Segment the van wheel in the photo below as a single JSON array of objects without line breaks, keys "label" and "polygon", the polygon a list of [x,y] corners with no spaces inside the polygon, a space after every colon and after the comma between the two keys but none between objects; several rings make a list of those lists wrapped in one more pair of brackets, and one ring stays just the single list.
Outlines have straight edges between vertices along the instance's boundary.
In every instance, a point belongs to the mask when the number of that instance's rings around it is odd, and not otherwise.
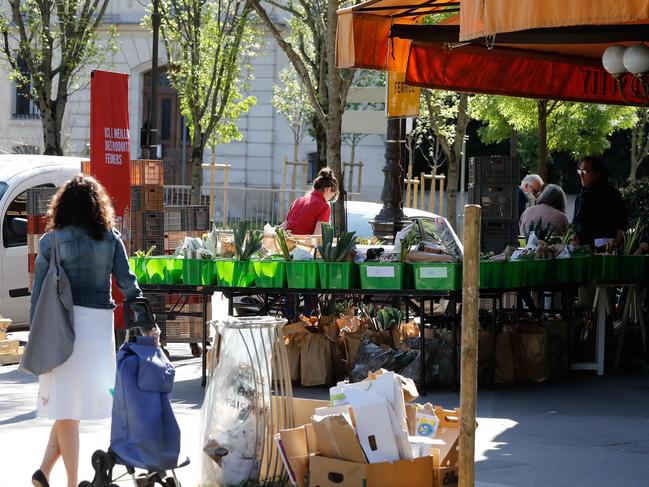
[{"label": "van wheel", "polygon": [[193,357],[200,357],[202,354],[202,350],[201,346],[196,343],[190,343],[190,347],[191,351]]}]

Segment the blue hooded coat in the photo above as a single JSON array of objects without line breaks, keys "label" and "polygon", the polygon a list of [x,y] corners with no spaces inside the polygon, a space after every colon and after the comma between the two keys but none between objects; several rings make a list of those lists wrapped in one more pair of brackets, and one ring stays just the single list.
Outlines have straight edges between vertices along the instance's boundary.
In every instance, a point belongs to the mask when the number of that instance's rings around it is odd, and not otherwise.
[{"label": "blue hooded coat", "polygon": [[175,374],[175,370],[161,349],[154,344],[154,337],[138,336],[135,342],[125,342],[117,353],[117,369],[115,391],[112,413],[111,436],[111,449],[117,456],[120,463],[153,471],[163,471],[177,467],[180,448],[180,430],[171,407],[170,398]]}]

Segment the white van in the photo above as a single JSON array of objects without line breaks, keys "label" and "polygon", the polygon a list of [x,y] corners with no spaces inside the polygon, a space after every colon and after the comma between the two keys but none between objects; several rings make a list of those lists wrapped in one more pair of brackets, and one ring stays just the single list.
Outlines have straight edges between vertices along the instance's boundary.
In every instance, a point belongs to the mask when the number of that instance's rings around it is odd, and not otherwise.
[{"label": "white van", "polygon": [[58,187],[75,174],[80,172],[82,161],[88,158],[33,155],[0,155],[0,315],[13,320],[12,329],[28,328],[30,299],[28,288],[27,255],[27,204],[26,191],[31,188],[40,187]]}]

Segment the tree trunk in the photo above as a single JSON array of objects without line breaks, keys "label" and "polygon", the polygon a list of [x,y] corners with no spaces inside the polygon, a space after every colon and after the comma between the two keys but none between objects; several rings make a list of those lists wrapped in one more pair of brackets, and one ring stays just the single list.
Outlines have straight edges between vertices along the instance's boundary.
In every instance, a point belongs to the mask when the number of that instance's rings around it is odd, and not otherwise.
[{"label": "tree trunk", "polygon": [[201,198],[202,176],[203,148],[199,145],[195,145],[192,147],[191,166],[191,205],[201,205]]},{"label": "tree trunk", "polygon": [[538,101],[538,130],[539,136],[538,145],[539,143],[538,152],[538,175],[546,182],[547,176],[548,164],[547,160],[548,156],[547,139],[547,127],[548,105],[548,100],[543,99]]},{"label": "tree trunk", "polygon": [[510,157],[513,158],[517,157],[518,145],[518,134],[515,128],[512,127],[511,131],[510,140]]},{"label": "tree trunk", "polygon": [[461,92],[459,100],[456,129],[454,142],[450,156],[447,177],[447,210],[446,215],[449,222],[454,228],[459,228],[457,218],[457,197],[459,174],[459,164],[462,159],[462,145],[466,132],[469,120],[468,111],[468,95]]},{"label": "tree trunk", "polygon": [[327,160],[327,134],[326,129],[320,122],[318,118],[315,115],[312,120],[312,125],[314,130],[316,143],[316,148],[318,155],[318,170],[319,170],[328,165]]},{"label": "tree trunk", "polygon": [[[41,120],[43,129],[44,147],[43,153],[46,155],[52,155],[63,156],[63,149],[61,143],[61,128],[60,123],[57,122],[57,117],[54,108],[46,108],[45,110],[41,110]],[[53,104],[55,107],[55,102]]]},{"label": "tree trunk", "polygon": [[[341,137],[343,108],[341,96],[342,92],[343,79],[335,63],[335,54],[338,0],[328,0],[327,7],[327,36],[326,40],[327,54],[327,80],[329,108],[328,112],[327,139],[327,161],[331,165],[338,180],[341,194],[345,195],[344,181],[342,175],[341,146]],[[346,217],[344,205],[345,198],[340,198],[334,206],[334,216],[337,234],[346,229]]]}]

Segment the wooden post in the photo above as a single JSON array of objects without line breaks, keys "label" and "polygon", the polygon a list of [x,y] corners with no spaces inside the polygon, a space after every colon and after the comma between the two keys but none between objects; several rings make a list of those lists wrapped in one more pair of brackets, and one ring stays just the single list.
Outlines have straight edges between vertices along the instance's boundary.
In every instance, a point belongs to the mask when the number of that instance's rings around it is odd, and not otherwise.
[{"label": "wooden post", "polygon": [[422,209],[422,211],[425,207],[425,183],[427,176],[425,172],[421,172],[420,175],[420,202],[418,206],[418,208]]},{"label": "wooden post", "polygon": [[431,177],[431,188],[429,196],[429,200],[428,211],[434,214],[434,204],[435,200],[436,186],[437,182],[436,177],[437,166],[435,164],[432,168]]},{"label": "wooden post", "polygon": [[211,156],[210,173],[210,208],[211,220],[214,221],[216,216],[215,209],[215,187],[216,173],[215,175],[216,167],[216,157],[215,152],[212,146]]},{"label": "wooden post", "polygon": [[287,208],[287,202],[286,200],[288,199],[286,189],[286,182],[287,174],[288,160],[286,156],[284,159],[284,164],[283,168],[281,188],[282,200],[282,208]]},{"label": "wooden post", "polygon": [[303,189],[306,191],[308,188],[308,162],[306,161],[302,161],[303,169]]},{"label": "wooden post", "polygon": [[360,195],[362,192],[361,186],[362,184],[362,179],[363,163],[361,160],[359,163],[358,182],[357,187],[357,191]]},{"label": "wooden post", "polygon": [[223,227],[227,229],[228,215],[228,192],[229,176],[230,164],[226,164],[224,168],[224,181],[223,212]]},{"label": "wooden post", "polygon": [[461,357],[460,395],[460,427],[459,450],[459,487],[475,487],[475,439],[477,399],[478,339],[479,281],[480,235],[480,215],[481,209],[479,205],[465,205],[464,235],[463,286]]},{"label": "wooden post", "polygon": [[446,177],[444,175],[440,175],[438,178],[440,182],[439,201],[439,214],[440,216],[444,216],[444,201],[445,181]]},{"label": "wooden post", "polygon": [[413,195],[412,208],[418,208],[418,198],[419,184],[419,180],[416,176],[413,181]]},{"label": "wooden post", "polygon": [[[408,168],[406,178],[406,189],[405,202],[403,206],[406,207],[410,206],[411,202],[411,186],[412,182],[413,164],[412,157],[409,158]],[[412,153],[412,151],[409,152]]]}]

